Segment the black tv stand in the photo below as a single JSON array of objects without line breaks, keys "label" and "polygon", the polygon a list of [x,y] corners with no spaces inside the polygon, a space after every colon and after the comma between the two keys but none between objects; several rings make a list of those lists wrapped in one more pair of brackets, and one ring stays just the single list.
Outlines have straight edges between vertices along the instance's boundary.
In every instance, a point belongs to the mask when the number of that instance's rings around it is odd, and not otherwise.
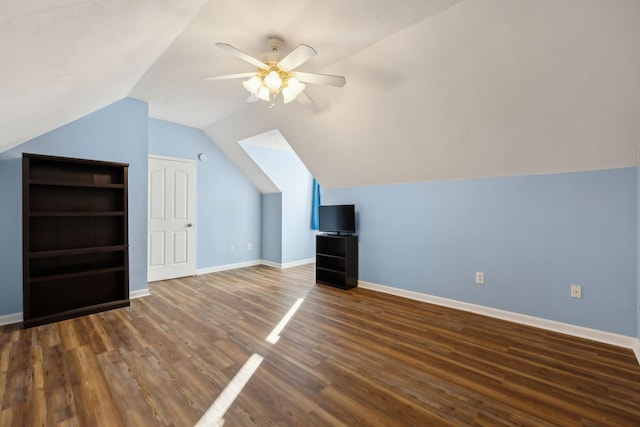
[{"label": "black tv stand", "polygon": [[356,287],[358,282],[358,247],[357,236],[353,235],[335,234],[320,234],[316,236],[316,282],[322,284],[328,285],[343,289],[350,289]]}]

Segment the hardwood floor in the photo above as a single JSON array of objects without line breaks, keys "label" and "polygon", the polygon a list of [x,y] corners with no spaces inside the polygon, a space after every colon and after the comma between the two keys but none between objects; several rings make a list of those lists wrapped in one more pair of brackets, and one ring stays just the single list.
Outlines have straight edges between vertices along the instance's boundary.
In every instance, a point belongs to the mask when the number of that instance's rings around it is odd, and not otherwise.
[{"label": "hardwood floor", "polygon": [[[130,307],[24,330],[17,326],[0,327],[0,426],[194,426],[253,353],[265,358],[224,416],[225,426],[419,426],[423,425],[550,426],[640,426],[640,368],[631,350],[616,347],[358,288],[346,291],[315,284],[312,265],[282,270],[259,266],[151,284],[151,296],[131,301]],[[305,300],[273,345],[265,339],[299,297]]]}]

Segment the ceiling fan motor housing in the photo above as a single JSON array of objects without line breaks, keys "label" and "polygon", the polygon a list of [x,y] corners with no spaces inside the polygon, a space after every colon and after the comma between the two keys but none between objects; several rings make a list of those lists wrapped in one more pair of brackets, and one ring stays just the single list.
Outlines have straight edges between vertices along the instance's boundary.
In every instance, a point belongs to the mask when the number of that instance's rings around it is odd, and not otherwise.
[{"label": "ceiling fan motor housing", "polygon": [[269,37],[267,41],[268,52],[263,55],[262,61],[268,64],[272,62],[277,63],[280,59],[280,52],[283,46],[283,39],[276,37]]}]

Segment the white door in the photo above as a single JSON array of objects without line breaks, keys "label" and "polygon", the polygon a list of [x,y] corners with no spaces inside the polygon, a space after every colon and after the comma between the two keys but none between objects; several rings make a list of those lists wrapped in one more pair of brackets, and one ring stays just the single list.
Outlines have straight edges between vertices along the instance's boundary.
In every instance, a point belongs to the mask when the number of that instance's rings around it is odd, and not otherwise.
[{"label": "white door", "polygon": [[148,174],[149,189],[148,220],[148,281],[154,281],[195,275],[195,220],[196,198],[195,184],[196,180],[196,169],[195,162],[189,160],[173,159],[150,156]]}]

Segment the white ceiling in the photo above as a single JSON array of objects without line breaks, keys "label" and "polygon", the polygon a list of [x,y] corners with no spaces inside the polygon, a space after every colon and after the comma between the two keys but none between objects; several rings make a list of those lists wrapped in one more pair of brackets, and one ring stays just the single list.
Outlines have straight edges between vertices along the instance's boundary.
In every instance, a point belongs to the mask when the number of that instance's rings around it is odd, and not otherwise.
[{"label": "white ceiling", "polygon": [[402,0],[402,8],[394,0],[322,0],[272,0],[268,2],[252,0],[211,0],[175,41],[153,65],[132,91],[132,96],[149,102],[151,116],[200,128],[224,118],[232,113],[246,108],[245,99],[249,96],[239,81],[203,81],[201,77],[255,71],[255,67],[240,60],[214,45],[218,42],[226,42],[257,58],[268,52],[267,43],[268,36],[278,36],[285,42],[282,51],[284,55],[302,43],[310,45],[319,53],[297,70],[314,72],[345,58],[411,25],[437,13],[462,0]]},{"label": "white ceiling", "polygon": [[127,96],[148,69],[192,20],[207,0],[55,0],[31,0],[27,1],[1,1],[0,6],[0,152],[76,119]]},{"label": "white ceiling", "polygon": [[[640,127],[640,4],[638,0],[342,0],[306,1],[138,0],[58,0],[55,7],[45,0],[3,4],[0,20],[0,51],[3,60],[0,69],[0,150],[7,149],[128,95],[148,102],[151,116],[203,129],[208,136],[264,193],[277,190],[238,145],[238,141],[277,129],[325,188],[475,177],[532,174],[636,166]],[[307,93],[316,101],[312,109],[293,103],[269,109],[267,103],[245,104],[246,93],[238,81],[203,81],[202,76],[252,71],[252,67],[213,45],[225,41],[258,58],[266,49],[265,40],[272,34],[285,39],[284,54],[302,42],[316,48],[318,55],[298,69],[346,76],[347,84],[343,89],[308,85]]]}]

